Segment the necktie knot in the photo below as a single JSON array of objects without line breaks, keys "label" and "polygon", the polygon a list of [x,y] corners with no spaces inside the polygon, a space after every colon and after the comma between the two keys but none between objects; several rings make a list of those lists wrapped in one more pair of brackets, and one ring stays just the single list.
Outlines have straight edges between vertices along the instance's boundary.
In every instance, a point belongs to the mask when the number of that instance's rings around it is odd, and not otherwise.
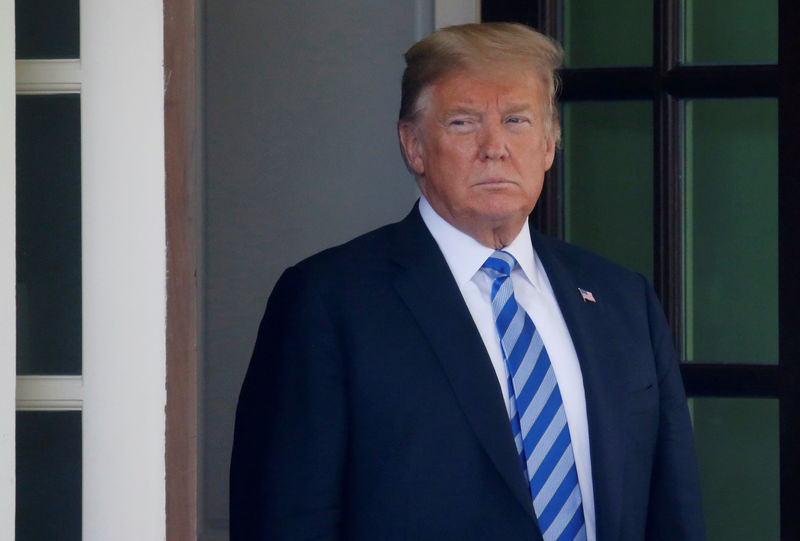
[{"label": "necktie knot", "polygon": [[517,262],[511,254],[501,250],[496,251],[486,260],[481,269],[489,278],[493,280],[491,295],[491,300],[494,302],[498,293],[501,289],[505,289],[506,293],[502,297],[504,303],[509,296],[513,295],[513,286],[510,280],[506,282]]},{"label": "necktie knot", "polygon": [[508,277],[513,269],[517,264],[516,259],[508,252],[501,250],[497,250],[485,261],[481,269],[493,279],[504,277]]}]

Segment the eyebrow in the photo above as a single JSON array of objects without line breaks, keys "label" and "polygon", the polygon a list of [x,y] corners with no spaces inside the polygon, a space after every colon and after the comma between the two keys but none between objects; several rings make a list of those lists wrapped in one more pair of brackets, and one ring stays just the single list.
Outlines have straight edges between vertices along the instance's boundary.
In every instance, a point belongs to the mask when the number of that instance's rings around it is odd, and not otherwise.
[{"label": "eyebrow", "polygon": [[[471,116],[482,116],[483,113],[479,110],[467,107],[456,107],[446,111],[441,115],[440,119],[445,120],[454,116],[464,115]],[[505,107],[500,113],[504,115],[513,114],[529,111],[535,114],[535,108],[530,102],[520,102],[516,103],[512,103]]]},{"label": "eyebrow", "polygon": [[502,112],[504,114],[511,114],[529,111],[535,112],[535,107],[531,103],[525,102],[520,102],[518,103],[512,103],[507,106]]},{"label": "eyebrow", "polygon": [[483,114],[476,109],[472,109],[467,107],[455,107],[457,108],[450,109],[444,112],[441,117],[446,119],[455,116],[463,115],[474,116],[479,116]]}]

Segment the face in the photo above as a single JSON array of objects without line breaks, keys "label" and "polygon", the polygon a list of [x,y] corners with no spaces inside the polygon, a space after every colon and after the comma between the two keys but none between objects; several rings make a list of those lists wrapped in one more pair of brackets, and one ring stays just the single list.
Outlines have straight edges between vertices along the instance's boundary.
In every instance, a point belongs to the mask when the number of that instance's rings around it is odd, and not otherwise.
[{"label": "face", "polygon": [[432,85],[420,98],[422,109],[415,123],[401,123],[399,128],[401,141],[410,166],[415,173],[421,190],[438,214],[457,228],[487,245],[497,247],[499,234],[508,244],[518,234],[540,195],[545,172],[552,166],[555,146],[546,135],[544,118],[546,98],[541,80],[533,70],[505,68],[481,74],[471,71],[458,71],[447,75]]}]

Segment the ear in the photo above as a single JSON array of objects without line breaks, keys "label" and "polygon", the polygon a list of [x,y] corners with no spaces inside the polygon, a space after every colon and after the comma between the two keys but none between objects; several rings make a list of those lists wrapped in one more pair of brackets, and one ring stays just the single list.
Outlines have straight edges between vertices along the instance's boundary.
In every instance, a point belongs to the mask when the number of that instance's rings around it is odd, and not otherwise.
[{"label": "ear", "polygon": [[413,122],[407,121],[401,121],[398,125],[398,132],[401,144],[408,166],[418,177],[423,176],[425,172],[423,155],[422,142],[420,138],[419,128]]},{"label": "ear", "polygon": [[552,166],[554,159],[556,147],[555,141],[550,137],[546,137],[545,163],[545,171],[549,170]]}]

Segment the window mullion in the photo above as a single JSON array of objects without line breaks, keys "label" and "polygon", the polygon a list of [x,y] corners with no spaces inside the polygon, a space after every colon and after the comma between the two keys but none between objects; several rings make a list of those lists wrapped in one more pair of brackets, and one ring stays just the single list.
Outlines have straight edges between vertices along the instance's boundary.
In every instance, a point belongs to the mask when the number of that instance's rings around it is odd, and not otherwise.
[{"label": "window mullion", "polygon": [[800,516],[797,512],[800,495],[800,427],[800,335],[797,331],[800,326],[800,258],[797,248],[800,243],[800,215],[797,211],[797,202],[800,198],[800,99],[800,50],[798,46],[797,31],[800,26],[800,2],[779,1],[778,25],[779,89],[778,114],[778,173],[779,295],[779,336],[780,400],[781,534],[783,539],[800,539]]},{"label": "window mullion", "polygon": [[[654,285],[663,305],[679,351],[682,351],[682,337],[680,331],[682,327],[681,246],[682,224],[682,180],[680,106],[677,100],[666,91],[663,84],[655,84],[654,111]],[[669,72],[680,62],[680,3],[667,0],[654,0],[654,77],[663,82]]]}]

